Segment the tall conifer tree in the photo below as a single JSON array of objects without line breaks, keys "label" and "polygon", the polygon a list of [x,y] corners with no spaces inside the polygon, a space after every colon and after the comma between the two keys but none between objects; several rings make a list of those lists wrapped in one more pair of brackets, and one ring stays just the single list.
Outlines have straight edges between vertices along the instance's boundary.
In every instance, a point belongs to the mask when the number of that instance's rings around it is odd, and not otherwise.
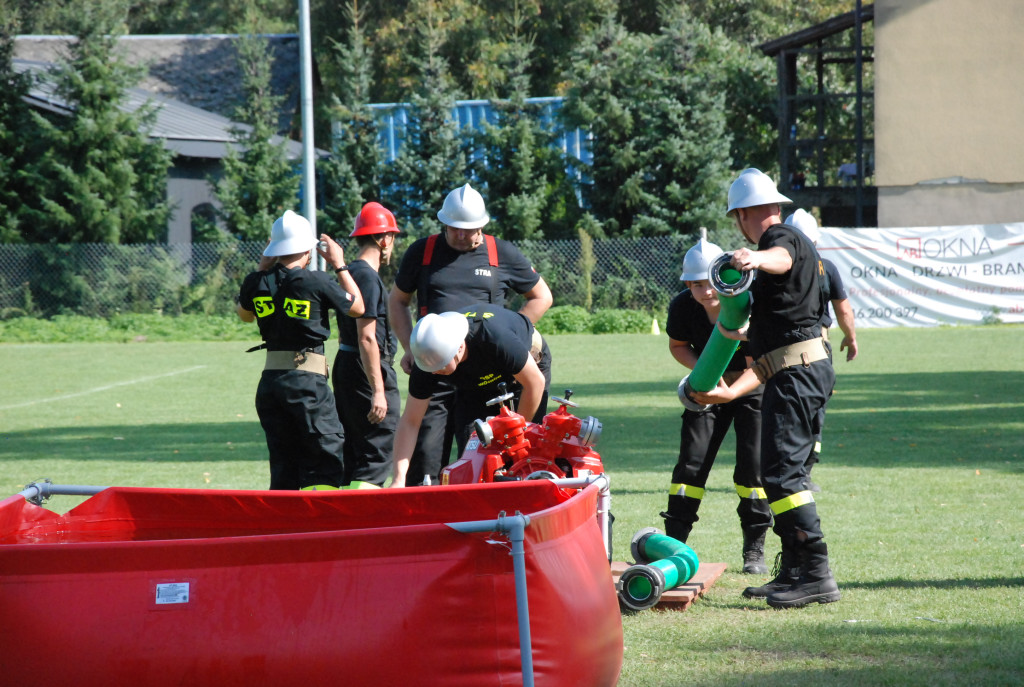
[{"label": "tall conifer tree", "polygon": [[420,57],[418,83],[410,98],[407,127],[398,158],[385,170],[385,205],[393,210],[406,224],[414,238],[433,232],[437,225],[436,214],[448,192],[466,182],[466,156],[452,112],[457,96],[450,79],[447,60],[441,54],[446,27],[436,0],[418,0],[423,6],[425,20],[416,29],[416,48]]},{"label": "tall conifer tree", "polygon": [[102,0],[77,7],[70,17],[77,40],[69,44],[68,55],[50,74],[56,91],[71,109],[67,117],[46,118],[33,111],[38,134],[33,144],[39,152],[34,170],[41,183],[23,211],[25,232],[31,240],[56,243],[83,242],[132,243],[164,239],[170,210],[166,197],[166,175],[171,159],[170,153],[147,135],[155,123],[156,111],[150,104],[133,111],[124,108],[127,90],[137,84],[143,72],[128,65],[118,52],[118,38],[123,30],[126,5],[119,0]]},{"label": "tall conifer tree", "polygon": [[356,0],[351,0],[345,9],[350,22],[345,42],[334,44],[333,56],[339,74],[330,109],[332,120],[337,129],[332,141],[330,159],[321,163],[324,182],[324,231],[345,237],[351,230],[353,220],[364,202],[380,199],[380,170],[382,156],[377,138],[378,132],[372,110],[368,107],[372,64],[372,53],[363,29],[365,11]]},{"label": "tall conifer tree", "polygon": [[19,23],[17,10],[8,6],[10,0],[0,0],[0,243],[15,243],[23,241],[21,230],[21,211],[24,201],[38,184],[31,179],[31,166],[28,144],[33,138],[29,109],[23,99],[30,89],[30,75],[16,72],[13,67],[13,38],[18,32]]},{"label": "tall conifer tree", "polygon": [[256,32],[255,23],[250,21],[248,32],[238,38],[237,47],[244,100],[236,109],[235,120],[246,126],[233,129],[240,149],[232,149],[224,161],[224,174],[217,184],[216,194],[221,204],[220,215],[230,233],[244,240],[265,240],[269,235],[272,224],[286,209],[294,209],[298,204],[300,178],[287,156],[287,139],[274,140],[282,98],[273,94],[271,87],[272,64],[267,39]]},{"label": "tall conifer tree", "polygon": [[477,176],[485,186],[488,209],[495,222],[495,231],[508,240],[537,239],[564,235],[572,229],[573,213],[567,211],[576,205],[565,173],[565,163],[550,128],[541,123],[541,108],[529,102],[532,38],[524,34],[524,17],[518,1],[514,3],[510,34],[504,45],[500,67],[504,74],[503,98],[490,101],[495,122],[485,124],[477,139],[479,156],[473,161]]}]

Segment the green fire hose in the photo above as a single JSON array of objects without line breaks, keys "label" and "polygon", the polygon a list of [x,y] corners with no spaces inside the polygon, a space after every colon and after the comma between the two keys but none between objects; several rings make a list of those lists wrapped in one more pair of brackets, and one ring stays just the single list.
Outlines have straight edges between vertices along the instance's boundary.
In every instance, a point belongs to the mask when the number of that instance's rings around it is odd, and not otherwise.
[{"label": "green fire hose", "polygon": [[699,564],[698,556],[691,547],[652,528],[646,528],[636,533],[631,544],[633,556],[637,563],[626,569],[620,577],[617,587],[620,604],[629,610],[638,611],[645,610],[656,605],[664,592],[687,582],[696,574]]},{"label": "green fire hose", "polygon": [[[736,330],[747,324],[750,311],[750,296],[748,289],[753,280],[753,271],[741,272],[730,265],[731,251],[718,256],[709,267],[709,279],[712,286],[719,294],[720,310],[718,321],[725,329]],[[725,337],[716,326],[690,374],[681,380],[677,392],[680,400],[687,409],[696,412],[706,410],[708,406],[697,403],[692,396],[692,392],[704,392],[714,389],[728,366],[739,345],[738,341]]]}]

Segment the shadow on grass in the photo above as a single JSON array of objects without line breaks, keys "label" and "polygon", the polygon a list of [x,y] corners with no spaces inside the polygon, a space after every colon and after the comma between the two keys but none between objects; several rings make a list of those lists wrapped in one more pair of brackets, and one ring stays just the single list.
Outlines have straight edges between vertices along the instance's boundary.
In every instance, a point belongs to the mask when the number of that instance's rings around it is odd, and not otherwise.
[{"label": "shadow on grass", "polygon": [[217,460],[222,461],[265,459],[267,452],[263,431],[258,423],[220,423],[204,424],[179,424],[121,426],[117,425],[44,429],[3,433],[0,437],[0,461],[28,458],[49,458],[62,460],[85,461],[94,460],[136,462],[169,461],[180,462]]},{"label": "shadow on grass", "polygon": [[1024,577],[995,577],[993,578],[961,578],[918,580],[894,579],[869,582],[851,582],[843,580],[840,588],[873,590],[888,589],[974,589],[1012,587],[1024,587]]},{"label": "shadow on grass", "polygon": [[[1024,403],[1019,390],[1024,387],[1024,372],[937,372],[899,375],[851,374],[841,375],[826,414],[823,462],[850,467],[962,467],[965,463],[974,468],[1014,472],[1024,471]],[[578,415],[594,414],[605,426],[598,449],[611,471],[661,471],[672,468],[678,451],[680,406],[665,407],[662,394],[672,394],[662,383],[620,383],[581,385],[576,389],[581,406]],[[720,456],[730,458],[735,441],[727,436]],[[644,396],[656,395],[658,399],[645,402]]]}]

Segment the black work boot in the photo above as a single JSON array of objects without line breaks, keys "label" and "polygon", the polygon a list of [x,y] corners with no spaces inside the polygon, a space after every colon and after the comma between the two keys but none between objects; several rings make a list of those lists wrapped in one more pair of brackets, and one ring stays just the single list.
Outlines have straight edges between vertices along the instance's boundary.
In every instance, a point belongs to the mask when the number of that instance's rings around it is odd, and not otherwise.
[{"label": "black work boot", "polygon": [[692,521],[682,519],[668,512],[663,512],[659,514],[664,518],[665,524],[665,534],[669,537],[686,544],[688,536],[692,529],[693,525]]},{"label": "black work boot", "polygon": [[742,593],[744,597],[754,599],[766,598],[771,594],[787,590],[798,581],[800,570],[798,554],[792,545],[783,540],[782,549],[777,555],[772,569],[773,579],[762,586],[756,587],[747,587]]},{"label": "black work boot", "polygon": [[743,547],[742,551],[743,563],[742,572],[746,574],[768,574],[768,569],[764,560],[764,545],[767,528],[762,529],[744,529],[743,534]]},{"label": "black work boot", "polygon": [[839,601],[841,594],[829,568],[827,546],[824,541],[820,540],[809,544],[805,544],[800,548],[801,566],[799,580],[788,589],[772,593],[767,596],[767,603],[774,608],[799,608],[811,603],[827,603]]}]

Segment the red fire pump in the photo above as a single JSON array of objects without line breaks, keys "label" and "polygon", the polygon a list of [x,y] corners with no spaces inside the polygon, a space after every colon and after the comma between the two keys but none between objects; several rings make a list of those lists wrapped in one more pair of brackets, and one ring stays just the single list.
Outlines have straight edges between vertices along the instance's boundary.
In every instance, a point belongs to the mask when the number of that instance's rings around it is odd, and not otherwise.
[{"label": "red fire pump", "polygon": [[600,438],[602,424],[592,416],[584,419],[573,416],[569,410],[579,405],[569,400],[573,392],[566,388],[564,398],[550,397],[560,406],[557,410],[546,415],[541,424],[530,422],[512,410],[509,402],[514,397],[501,386],[502,394],[487,403],[499,407],[498,414],[485,420],[478,420],[461,458],[441,471],[441,484],[461,484],[538,479],[585,477],[604,473],[601,457],[592,448]]}]

